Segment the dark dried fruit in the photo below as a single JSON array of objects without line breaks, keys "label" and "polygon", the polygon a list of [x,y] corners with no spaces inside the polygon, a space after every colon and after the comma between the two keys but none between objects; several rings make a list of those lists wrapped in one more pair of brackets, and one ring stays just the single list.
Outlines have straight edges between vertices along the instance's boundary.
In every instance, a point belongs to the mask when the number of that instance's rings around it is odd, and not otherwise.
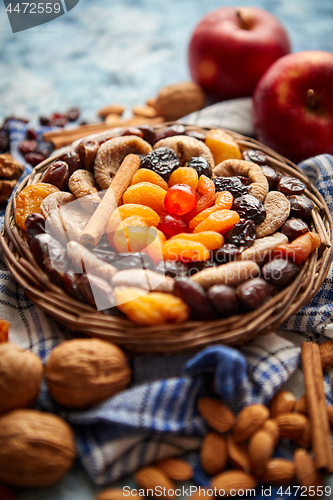
[{"label": "dark dried fruit", "polygon": [[156,131],[156,142],[163,139],[177,135],[184,135],[186,130],[184,126],[180,124],[176,124],[169,127],[161,129]]},{"label": "dark dried fruit", "polygon": [[229,243],[225,243],[221,248],[213,252],[213,260],[218,264],[216,265],[224,264],[224,263],[236,260],[237,256],[245,249],[245,247],[237,246],[234,244]]},{"label": "dark dried fruit", "polygon": [[264,220],[266,216],[266,212],[262,203],[255,197],[251,195],[247,194],[246,195],[236,198],[233,203],[232,210],[236,211],[240,216],[241,218],[253,220],[255,224],[259,224]]},{"label": "dark dried fruit", "polygon": [[304,195],[299,196],[296,195],[288,197],[290,204],[290,217],[302,218],[308,220],[311,216],[311,211],[313,210],[314,206],[312,201]]},{"label": "dark dried fruit", "polygon": [[50,122],[50,126],[54,127],[58,127],[61,128],[65,127],[68,121],[66,117],[64,116],[63,116],[59,118],[51,118]]},{"label": "dark dried fruit", "polygon": [[244,185],[240,177],[235,176],[233,177],[216,177],[212,179],[215,185],[215,191],[218,192],[225,191],[229,191],[233,196],[235,198],[239,197],[246,194],[250,188],[248,186]]},{"label": "dark dried fruit", "polygon": [[187,264],[188,270],[188,275],[191,276],[192,276],[198,272],[202,271],[204,269],[211,267],[216,267],[216,263],[211,259],[210,260],[204,261],[195,262]]},{"label": "dark dried fruit", "polygon": [[212,174],[212,171],[210,166],[208,162],[205,158],[201,157],[193,157],[190,161],[187,166],[193,168],[197,171],[199,178],[201,175],[205,175],[207,177],[211,178]]},{"label": "dark dried fruit", "polygon": [[36,152],[42,154],[47,158],[48,157],[52,154],[55,149],[55,148],[52,142],[48,141],[44,142],[42,142],[42,143],[38,145],[38,148]]},{"label": "dark dried fruit", "polygon": [[99,144],[97,141],[90,139],[83,139],[78,145],[76,149],[76,153],[77,153],[80,159],[81,167],[92,173],[94,163],[98,149],[99,149]]},{"label": "dark dried fruit", "polygon": [[27,153],[24,157],[25,161],[34,167],[41,163],[42,162],[46,159],[46,156],[40,153],[34,152],[30,153]]},{"label": "dark dried fruit", "polygon": [[85,302],[84,296],[83,295],[79,287],[79,275],[75,274],[73,271],[69,271],[63,275],[62,285],[65,292],[67,293],[75,299],[81,302]]},{"label": "dark dried fruit", "polygon": [[242,303],[249,309],[254,310],[261,306],[271,298],[272,294],[272,288],[264,279],[260,278],[254,278],[244,282],[237,287],[236,292],[237,296]]},{"label": "dark dried fruit", "polygon": [[60,161],[67,163],[67,164],[69,168],[69,177],[77,170],[81,168],[80,159],[77,153],[73,151],[67,153],[65,153],[59,156],[58,159]]},{"label": "dark dried fruit", "polygon": [[286,286],[291,283],[300,271],[300,266],[294,262],[287,259],[280,258],[278,259],[274,259],[264,265],[262,269],[262,275],[264,279],[273,285],[280,286]]},{"label": "dark dried fruit", "polygon": [[49,126],[50,124],[50,119],[48,117],[44,116],[40,116],[39,119],[40,125],[45,126]]},{"label": "dark dried fruit", "polygon": [[2,129],[0,129],[0,154],[6,153],[9,149],[10,145],[9,136],[6,130]]},{"label": "dark dried fruit", "polygon": [[97,298],[99,309],[103,306],[102,309],[107,308],[116,306],[111,286],[106,281],[99,277],[92,274],[87,275],[85,273],[80,276],[78,283],[79,289],[88,304],[96,306],[95,298]]},{"label": "dark dried fruit", "polygon": [[280,177],[280,175],[272,168],[266,165],[262,166],[262,170],[268,182],[270,191],[271,190],[276,190]]},{"label": "dark dried fruit", "polygon": [[250,150],[245,150],[242,154],[243,160],[252,162],[262,166],[266,164],[267,162],[267,157],[261,150],[249,149]]},{"label": "dark dried fruit", "polygon": [[119,254],[119,253],[114,250],[111,246],[107,239],[104,235],[97,246],[93,248],[90,249],[94,254],[107,263],[112,264],[118,258]]},{"label": "dark dried fruit", "polygon": [[173,278],[182,277],[188,277],[189,275],[188,267],[186,265],[179,261],[173,260],[167,260],[165,261],[160,261],[155,267],[155,271],[165,275]]},{"label": "dark dried fruit", "polygon": [[57,187],[62,191],[68,189],[69,169],[68,165],[65,161],[55,160],[46,171],[41,178],[41,182],[51,184]]},{"label": "dark dried fruit", "polygon": [[18,148],[19,152],[24,156],[28,153],[35,152],[37,148],[37,142],[34,140],[23,140],[19,143]]},{"label": "dark dried fruit", "polygon": [[148,125],[143,125],[136,127],[143,133],[143,137],[141,137],[151,145],[154,145],[156,141],[156,134],[154,128]]},{"label": "dark dried fruit", "polygon": [[154,264],[151,258],[147,254],[143,253],[136,252],[134,253],[117,253],[115,261],[114,260],[112,264],[119,270],[134,269],[138,268],[143,269],[149,269],[154,270]]},{"label": "dark dried fruit", "polygon": [[248,247],[252,246],[256,237],[256,233],[255,224],[252,220],[240,219],[238,223],[229,231],[224,235],[226,242],[239,246],[243,246]]},{"label": "dark dried fruit", "polygon": [[226,317],[238,314],[240,312],[239,301],[237,297],[236,291],[233,287],[226,285],[215,285],[208,290],[208,298],[213,305],[217,310],[221,314]]},{"label": "dark dried fruit", "polygon": [[31,246],[31,242],[34,237],[38,234],[41,234],[45,233],[45,221],[44,217],[40,214],[36,213],[31,213],[33,214],[28,215],[25,221],[25,231],[27,239],[29,246]]},{"label": "dark dried fruit", "polygon": [[144,138],[144,134],[143,131],[136,127],[130,127],[125,129],[121,132],[120,136],[124,136],[133,135],[137,136],[141,138]]},{"label": "dark dried fruit", "polygon": [[189,278],[176,278],[174,285],[174,294],[182,299],[183,301],[187,303],[191,310],[193,317],[197,319],[204,320],[213,319],[216,313],[215,312],[207,297],[205,289],[200,285],[196,283]]},{"label": "dark dried fruit", "polygon": [[66,113],[66,117],[69,122],[73,122],[78,120],[80,116],[80,109],[77,107],[71,107]]},{"label": "dark dried fruit", "polygon": [[26,130],[26,139],[31,140],[35,140],[36,142],[37,138],[37,134],[35,130],[31,128],[30,128]]},{"label": "dark dried fruit", "polygon": [[149,153],[141,162],[140,167],[150,169],[158,174],[167,182],[173,170],[174,170],[180,166],[179,158],[176,153],[171,148],[161,147]]},{"label": "dark dried fruit", "polygon": [[203,142],[205,142],[206,137],[205,134],[202,133],[198,131],[195,130],[185,131],[185,135],[192,137]]},{"label": "dark dried fruit", "polygon": [[287,196],[298,195],[302,195],[306,187],[304,183],[302,182],[297,178],[291,176],[287,176],[285,175],[280,178],[277,189],[281,192]]},{"label": "dark dried fruit", "polygon": [[37,234],[32,238],[30,247],[33,255],[38,265],[43,266],[43,261],[45,257],[50,257],[54,261],[62,256],[65,250],[59,242],[48,233]]},{"label": "dark dried fruit", "polygon": [[54,268],[53,263],[49,257],[45,257],[43,260],[43,268],[46,273],[51,281],[53,283],[60,287],[62,286],[63,278],[63,273],[58,271]]},{"label": "dark dried fruit", "polygon": [[309,228],[307,224],[302,219],[296,218],[292,218],[287,220],[280,229],[279,231],[286,236],[287,236],[290,242],[309,231]]}]

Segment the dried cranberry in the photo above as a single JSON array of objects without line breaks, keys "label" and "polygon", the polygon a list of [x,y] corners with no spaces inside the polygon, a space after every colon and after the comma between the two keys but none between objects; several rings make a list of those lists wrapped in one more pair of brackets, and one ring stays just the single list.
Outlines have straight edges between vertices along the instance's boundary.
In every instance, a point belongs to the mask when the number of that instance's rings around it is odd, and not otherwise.
[{"label": "dried cranberry", "polygon": [[182,277],[186,277],[189,275],[188,268],[186,265],[179,261],[173,260],[167,260],[165,261],[160,261],[155,267],[155,271],[165,275],[173,278]]},{"label": "dried cranberry", "polygon": [[73,122],[78,120],[80,116],[80,109],[77,107],[73,107],[68,110],[67,111],[65,115],[67,119],[69,122]]},{"label": "dried cranberry", "polygon": [[37,142],[34,140],[23,140],[19,143],[18,148],[20,153],[24,156],[28,153],[35,152],[37,149]]},{"label": "dried cranberry", "polygon": [[77,170],[81,168],[80,159],[77,153],[73,151],[64,154],[59,156],[58,159],[60,161],[67,163],[67,164],[69,168],[69,177]]},{"label": "dried cranberry", "polygon": [[309,228],[307,224],[302,219],[296,218],[291,218],[286,221],[280,229],[279,231],[288,237],[289,241],[292,241],[303,234],[304,234],[309,231]]},{"label": "dried cranberry", "polygon": [[302,195],[306,187],[304,183],[297,178],[291,176],[287,176],[285,175],[280,178],[277,189],[281,192],[287,196],[296,195]]},{"label": "dried cranberry", "polygon": [[140,167],[150,169],[157,173],[166,181],[168,181],[172,171],[179,167],[180,165],[179,159],[175,151],[169,148],[165,147],[161,147],[149,153],[141,162]]},{"label": "dried cranberry", "polygon": [[67,163],[59,160],[55,160],[48,168],[43,175],[40,182],[48,183],[53,185],[57,187],[62,191],[67,189],[68,187],[69,172],[69,168]]},{"label": "dried cranberry", "polygon": [[160,140],[178,135],[184,135],[186,130],[184,126],[180,124],[176,124],[156,131],[156,143]]},{"label": "dried cranberry", "polygon": [[262,166],[266,164],[267,162],[267,157],[261,150],[249,149],[250,150],[245,150],[242,154],[243,160],[252,162]]},{"label": "dried cranberry", "polygon": [[272,288],[264,279],[260,278],[254,278],[246,281],[241,284],[237,286],[236,292],[237,296],[244,305],[249,309],[254,310],[261,306],[271,298],[272,294]]},{"label": "dried cranberry", "polygon": [[236,315],[240,312],[239,301],[236,292],[235,288],[227,285],[215,285],[209,289],[207,294],[210,301],[217,310],[221,314],[225,317]]},{"label": "dried cranberry", "polygon": [[9,149],[10,145],[9,136],[5,129],[1,129],[0,132],[0,153],[6,153]]},{"label": "dried cranberry", "polygon": [[125,129],[121,132],[120,136],[124,136],[133,135],[137,136],[141,138],[144,138],[144,134],[143,131],[136,127],[130,127]]},{"label": "dried cranberry", "polygon": [[232,194],[234,198],[240,197],[248,192],[249,188],[248,186],[244,185],[240,177],[235,176],[233,177],[216,177],[212,179],[214,183],[216,192],[228,191]]},{"label": "dried cranberry", "polygon": [[203,142],[205,142],[206,138],[205,134],[202,133],[198,131],[195,130],[185,131],[185,135],[192,137]]},{"label": "dried cranberry", "polygon": [[287,259],[280,258],[278,259],[274,259],[264,265],[262,269],[262,275],[264,279],[273,285],[280,286],[286,286],[291,283],[300,271],[300,266],[297,264]]},{"label": "dried cranberry", "polygon": [[225,243],[221,248],[213,252],[213,259],[218,265],[221,264],[231,261],[236,260],[237,256],[246,248],[244,247],[240,247],[230,243]]},{"label": "dried cranberry", "polygon": [[177,278],[174,283],[174,294],[182,299],[190,308],[192,315],[197,319],[204,320],[213,319],[216,315],[215,311],[209,301],[205,290],[202,286],[196,283],[189,278]]},{"label": "dried cranberry", "polygon": [[208,162],[205,158],[201,157],[192,157],[192,158],[188,164],[188,167],[194,168],[197,172],[199,176],[204,175],[207,177],[211,178],[212,174],[212,171],[210,166]]},{"label": "dried cranberry", "polygon": [[252,220],[240,219],[238,223],[229,231],[224,235],[226,242],[239,246],[243,246],[248,247],[252,246],[254,242],[256,237],[256,233],[255,224]]},{"label": "dried cranberry", "polygon": [[156,141],[156,134],[154,128],[148,125],[142,125],[137,127],[143,134],[143,139],[149,143],[149,144],[154,145]]},{"label": "dried cranberry", "polygon": [[37,140],[37,134],[35,130],[31,128],[30,128],[26,130],[26,139],[31,140]]},{"label": "dried cranberry", "polygon": [[255,197],[251,195],[247,194],[242,196],[235,199],[232,208],[235,211],[239,214],[241,218],[253,220],[255,224],[259,224],[264,220],[266,216],[266,212],[262,203]]},{"label": "dried cranberry", "polygon": [[42,162],[46,159],[46,156],[40,153],[34,152],[30,152],[32,153],[27,153],[24,157],[25,161],[34,167]]},{"label": "dried cranberry", "polygon": [[272,168],[266,165],[262,166],[262,170],[268,182],[270,190],[276,190],[280,177],[280,175]]},{"label": "dried cranberry", "polygon": [[45,126],[49,126],[50,124],[50,119],[48,117],[44,116],[40,116],[39,119],[40,125]]},{"label": "dried cranberry", "polygon": [[314,207],[312,200],[311,200],[304,195],[296,195],[292,196],[289,196],[288,199],[290,203],[290,217],[302,218],[307,220],[311,217],[311,213]]},{"label": "dried cranberry", "polygon": [[31,213],[33,214],[28,215],[25,221],[25,231],[27,239],[29,246],[31,246],[31,242],[34,237],[38,234],[41,234],[45,233],[45,221],[44,217],[40,214],[36,213]]}]

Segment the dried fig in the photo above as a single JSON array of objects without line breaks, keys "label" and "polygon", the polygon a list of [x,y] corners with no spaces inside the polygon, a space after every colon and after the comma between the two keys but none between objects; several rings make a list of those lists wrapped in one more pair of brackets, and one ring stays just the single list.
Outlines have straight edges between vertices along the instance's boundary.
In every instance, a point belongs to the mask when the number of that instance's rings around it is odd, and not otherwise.
[{"label": "dried fig", "polygon": [[46,365],[46,378],[50,394],[58,403],[71,408],[85,408],[101,402],[124,389],[130,381],[131,373],[124,353],[114,344],[101,340],[93,339],[75,339],[63,342],[52,351]]}]

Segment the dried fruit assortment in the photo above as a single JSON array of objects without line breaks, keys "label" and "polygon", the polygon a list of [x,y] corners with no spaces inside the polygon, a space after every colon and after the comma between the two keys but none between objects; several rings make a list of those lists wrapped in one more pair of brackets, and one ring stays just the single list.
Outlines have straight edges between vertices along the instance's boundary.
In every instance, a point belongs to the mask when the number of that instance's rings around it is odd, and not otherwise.
[{"label": "dried fruit assortment", "polygon": [[[99,141],[83,139],[74,150],[62,155],[48,167],[38,184],[30,185],[23,189],[16,199],[15,214],[17,225],[25,232],[35,259],[51,279],[77,300],[87,302],[101,310],[108,309],[110,314],[124,315],[138,325],[153,325],[182,322],[190,318],[203,320],[228,317],[257,309],[295,279],[307,257],[321,245],[320,237],[311,227],[311,212],[314,208],[313,202],[306,196],[305,185],[297,178],[278,172],[271,167],[265,154],[258,150],[241,150],[237,142],[225,131],[214,129],[200,136],[180,124],[157,130],[145,125],[121,131],[118,137]],[[112,190],[114,178],[118,185],[118,202],[108,213],[100,235],[86,251],[80,251],[81,258],[74,259],[74,241],[87,242],[79,239],[87,230],[87,222],[107,207],[109,197],[100,190]],[[116,174],[125,157],[133,153],[139,156],[125,185]],[[116,274],[134,269],[133,277]],[[103,302],[104,307],[99,306],[99,296],[107,297]],[[162,282],[164,274],[170,281]]]}]

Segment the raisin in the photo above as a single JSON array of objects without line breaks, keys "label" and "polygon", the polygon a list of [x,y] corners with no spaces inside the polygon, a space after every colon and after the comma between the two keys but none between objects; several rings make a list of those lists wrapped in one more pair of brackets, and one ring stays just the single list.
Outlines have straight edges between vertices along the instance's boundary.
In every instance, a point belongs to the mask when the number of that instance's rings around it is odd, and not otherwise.
[{"label": "raisin", "polygon": [[286,286],[291,283],[300,271],[300,266],[294,262],[287,259],[274,259],[269,262],[263,266],[262,271],[262,275],[264,279],[273,285],[280,286]]},{"label": "raisin", "polygon": [[259,224],[264,220],[266,216],[266,212],[262,203],[255,197],[247,194],[242,196],[235,199],[233,204],[232,209],[238,213],[241,218],[253,220],[255,224]]},{"label": "raisin", "polygon": [[[48,257],[43,258],[43,268],[46,273],[52,282],[53,283],[60,287],[62,287],[63,278],[64,274],[60,269],[59,271],[58,265],[54,263],[55,262]],[[69,267],[68,266],[65,270],[66,273],[69,269]],[[65,256],[65,251],[64,254]]]},{"label": "raisin", "polygon": [[214,310],[207,297],[205,289],[200,285],[196,283],[189,278],[179,278],[175,280],[174,287],[174,294],[179,297],[185,302],[186,302],[190,309],[192,314],[195,319],[206,320],[213,319],[216,314]]},{"label": "raisin", "polygon": [[264,279],[260,278],[254,278],[246,281],[241,284],[237,286],[236,292],[237,296],[244,305],[249,309],[254,310],[261,306],[271,298],[272,294],[272,288]]},{"label": "raisin", "polygon": [[290,203],[290,217],[302,218],[308,220],[311,216],[311,211],[313,210],[314,206],[312,201],[304,195],[295,195],[287,197]]},{"label": "raisin", "polygon": [[296,218],[291,218],[286,221],[280,229],[281,233],[288,237],[289,241],[292,241],[303,234],[309,231],[309,228],[307,224],[302,219]]},{"label": "raisin", "polygon": [[212,179],[215,185],[215,192],[225,191],[229,191],[233,196],[235,198],[239,197],[246,194],[250,188],[248,186],[243,184],[242,180],[238,175],[233,177],[216,177]]},{"label": "raisin", "polygon": [[177,135],[184,135],[186,130],[184,126],[180,124],[176,124],[169,127],[156,131],[156,142],[163,139]]},{"label": "raisin", "polygon": [[229,243],[234,244],[238,246],[243,246],[248,247],[252,246],[256,237],[256,233],[255,224],[252,220],[241,219],[230,231],[225,234],[225,240]]},{"label": "raisin", "polygon": [[192,158],[188,164],[188,167],[190,167],[196,170],[199,176],[204,175],[209,178],[213,177],[212,176],[212,170],[208,162],[205,158],[201,157],[192,157]]},{"label": "raisin", "polygon": [[245,150],[242,154],[243,160],[252,162],[257,164],[261,166],[265,165],[267,162],[267,156],[260,150],[250,149],[249,150]]},{"label": "raisin", "polygon": [[166,260],[164,261],[160,261],[155,267],[155,271],[165,275],[173,278],[182,277],[187,277],[189,274],[188,268],[186,265],[179,261],[173,260]]},{"label": "raisin", "polygon": [[272,168],[266,165],[262,166],[262,170],[268,182],[270,190],[276,190],[280,177],[280,175]]},{"label": "raisin", "polygon": [[31,246],[31,242],[34,237],[38,234],[42,234],[45,233],[45,220],[43,216],[41,214],[37,213],[32,213],[26,218],[25,223],[25,230],[27,239],[29,246]]},{"label": "raisin", "polygon": [[42,154],[47,158],[52,154],[55,149],[55,148],[52,142],[48,141],[43,141],[45,142],[40,143],[36,152]]},{"label": "raisin", "polygon": [[56,160],[61,161],[66,162],[69,168],[69,177],[77,170],[81,168],[80,159],[77,153],[73,151],[60,155]]},{"label": "raisin", "polygon": [[240,311],[239,301],[236,292],[235,288],[227,285],[214,285],[209,289],[207,294],[210,301],[219,313],[225,317],[232,316],[238,314]]},{"label": "raisin", "polygon": [[285,175],[280,178],[277,189],[281,192],[287,196],[296,195],[302,195],[306,187],[304,183],[302,182],[297,178],[290,176]]},{"label": "raisin", "polygon": [[218,265],[231,261],[236,260],[237,256],[246,248],[244,247],[240,247],[230,243],[225,243],[221,248],[214,252],[213,253],[213,259]]},{"label": "raisin", "polygon": [[138,268],[143,269],[149,269],[154,270],[154,264],[152,260],[148,255],[144,253],[137,252],[135,253],[116,253],[116,259],[111,263],[119,270],[134,269]]},{"label": "raisin", "polygon": [[179,158],[175,152],[171,148],[161,147],[149,153],[142,161],[140,167],[150,169],[158,174],[167,182],[169,179],[171,174],[174,170],[180,166]]}]

